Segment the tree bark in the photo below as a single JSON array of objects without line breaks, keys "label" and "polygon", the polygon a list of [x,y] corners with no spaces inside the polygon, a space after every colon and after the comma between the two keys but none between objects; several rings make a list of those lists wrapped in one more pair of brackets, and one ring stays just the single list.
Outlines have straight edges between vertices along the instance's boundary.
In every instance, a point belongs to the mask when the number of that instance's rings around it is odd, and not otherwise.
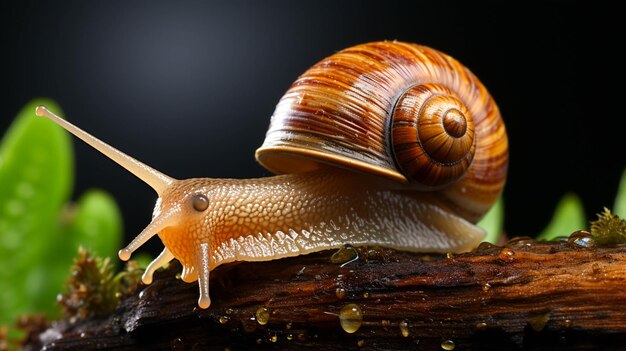
[{"label": "tree bark", "polygon": [[[111,316],[56,322],[38,338],[47,349],[167,349],[182,350],[205,349],[228,350],[270,349],[291,350],[406,350],[529,349],[533,350],[606,349],[623,349],[626,336],[626,247],[598,248],[567,242],[537,242],[530,239],[518,239],[500,247],[484,244],[473,252],[453,255],[408,253],[379,248],[357,248],[358,259],[345,263],[331,263],[332,251],[266,262],[230,264],[212,271],[211,288],[212,305],[206,310],[197,308],[198,288],[196,283],[188,284],[175,277],[181,269],[178,263],[156,273],[154,284],[138,287],[136,294],[124,300]],[[359,329],[352,333],[345,332],[339,317],[349,317],[341,308],[354,303],[362,312],[362,322],[348,318],[345,329]]]}]

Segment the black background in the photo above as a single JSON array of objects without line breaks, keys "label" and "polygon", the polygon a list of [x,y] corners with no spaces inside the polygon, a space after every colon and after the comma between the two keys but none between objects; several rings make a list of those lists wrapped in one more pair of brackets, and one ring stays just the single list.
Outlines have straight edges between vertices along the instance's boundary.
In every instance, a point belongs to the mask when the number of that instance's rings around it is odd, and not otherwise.
[{"label": "black background", "polygon": [[[374,40],[395,39],[428,45],[450,54],[468,66],[488,87],[501,109],[510,137],[510,170],[506,192],[506,229],[510,235],[533,235],[546,225],[559,198],[569,190],[581,195],[590,218],[604,206],[612,206],[620,175],[625,166],[623,61],[614,50],[624,45],[623,22],[616,9],[595,4],[568,2],[551,2],[540,5],[497,3],[342,1],[177,2],[173,1],[45,2],[26,1],[2,6],[2,69],[0,115],[0,131],[4,131],[19,109],[31,98],[45,96],[58,100],[68,119],[118,148],[173,177],[254,177],[270,175],[254,162],[253,152],[261,143],[275,104],[297,76],[317,61],[347,46]],[[112,192],[122,208],[128,238],[135,235],[148,223],[156,196],[150,188],[78,140],[74,143],[77,156],[76,195],[91,187],[100,187]]]}]

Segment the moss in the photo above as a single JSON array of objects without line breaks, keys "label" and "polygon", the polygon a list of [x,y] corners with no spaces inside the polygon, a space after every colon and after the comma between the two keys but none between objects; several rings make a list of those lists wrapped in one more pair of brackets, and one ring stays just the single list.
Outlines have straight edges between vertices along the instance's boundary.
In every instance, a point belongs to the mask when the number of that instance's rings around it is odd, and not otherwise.
[{"label": "moss", "polygon": [[114,310],[122,299],[134,293],[141,277],[142,272],[134,261],[129,261],[123,271],[116,274],[109,258],[101,258],[95,256],[83,248],[79,248],[78,257],[74,259],[74,264],[71,269],[71,276],[67,283],[67,292],[59,296],[58,301],[62,306],[64,314],[70,319],[85,318],[92,316],[100,316],[108,314]]},{"label": "moss", "polygon": [[591,222],[591,232],[598,244],[606,246],[611,245],[626,244],[626,220],[622,219],[618,216],[611,213],[610,209],[604,208],[604,211],[598,214],[598,219]]},{"label": "moss", "polygon": [[38,314],[28,314],[20,316],[15,320],[14,326],[10,328],[7,326],[0,326],[0,351],[22,350],[24,345],[37,345],[39,342],[37,336],[49,327],[49,323],[46,315],[40,313]]}]

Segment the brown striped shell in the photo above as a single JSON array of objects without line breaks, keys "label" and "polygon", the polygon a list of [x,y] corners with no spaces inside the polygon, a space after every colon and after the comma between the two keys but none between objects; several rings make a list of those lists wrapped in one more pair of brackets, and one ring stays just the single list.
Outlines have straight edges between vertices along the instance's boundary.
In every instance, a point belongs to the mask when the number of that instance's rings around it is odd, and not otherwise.
[{"label": "brown striped shell", "polygon": [[256,158],[267,169],[276,173],[295,173],[313,170],[326,165],[336,166],[374,174],[406,184],[406,188],[437,192],[443,206],[471,221],[475,221],[486,212],[502,191],[508,163],[508,145],[505,129],[497,106],[485,88],[471,72],[456,60],[436,50],[423,46],[399,42],[374,42],[348,48],[322,60],[299,77],[278,103],[263,145],[256,152]]}]

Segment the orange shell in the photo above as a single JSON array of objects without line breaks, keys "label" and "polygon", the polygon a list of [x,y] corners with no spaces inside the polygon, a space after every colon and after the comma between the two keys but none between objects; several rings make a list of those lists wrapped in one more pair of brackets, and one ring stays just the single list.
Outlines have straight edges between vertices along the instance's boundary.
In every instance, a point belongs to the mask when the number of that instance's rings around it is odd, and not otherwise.
[{"label": "orange shell", "polygon": [[[505,129],[497,106],[485,88],[469,70],[453,58],[428,47],[394,41],[368,43],[348,48],[320,61],[297,79],[279,102],[272,117],[264,143],[256,152],[256,159],[267,169],[277,174],[305,172],[330,165],[378,175],[405,184],[409,188],[438,191],[443,205],[468,220],[475,221],[484,214],[503,190],[508,163],[508,144]],[[394,121],[393,112],[402,96],[409,90],[422,85],[432,85],[451,92],[453,100],[460,100],[469,117],[459,123],[444,121],[443,129],[452,134],[472,134],[468,140],[448,144],[449,153],[439,153],[444,166],[460,163],[464,167],[449,171],[441,167],[423,171],[423,162],[418,160],[419,152],[406,153],[401,146],[395,152],[392,144],[404,143],[413,136],[405,132],[395,132],[392,139],[391,125],[402,127],[408,119],[401,117]],[[425,145],[418,139],[417,144]]]}]

